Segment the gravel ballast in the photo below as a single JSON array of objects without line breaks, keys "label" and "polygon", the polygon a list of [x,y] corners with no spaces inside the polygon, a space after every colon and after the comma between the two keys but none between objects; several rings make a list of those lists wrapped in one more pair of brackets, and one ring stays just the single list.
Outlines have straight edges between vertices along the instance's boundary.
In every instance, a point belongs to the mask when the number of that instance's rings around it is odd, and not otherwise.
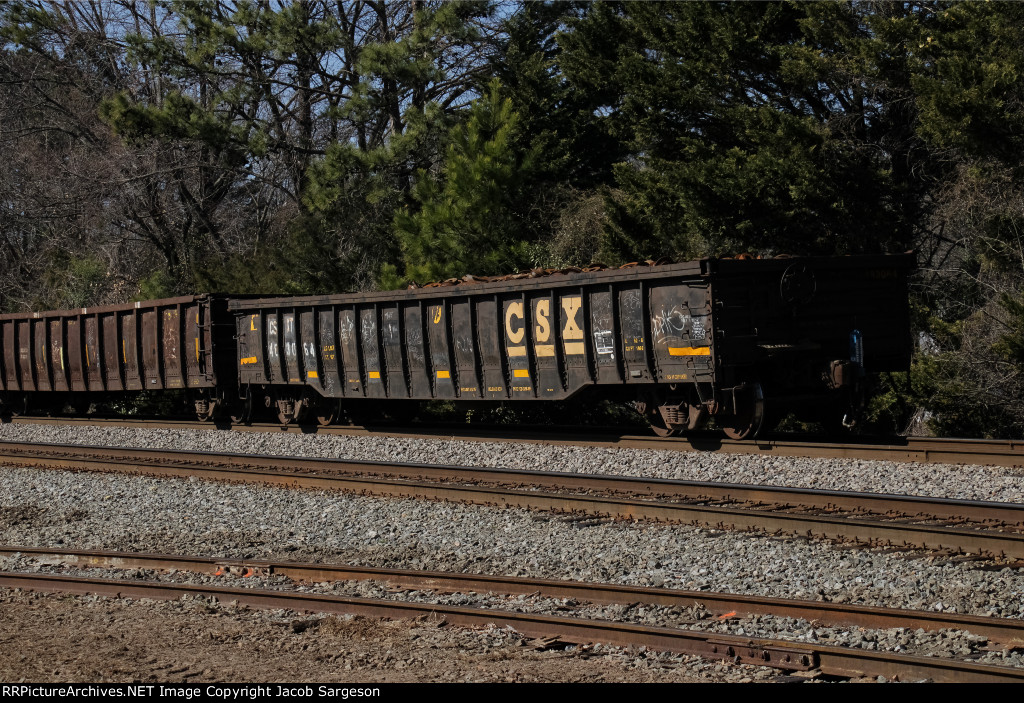
[{"label": "gravel ballast", "polygon": [[[329,492],[146,477],[0,467],[0,528],[8,545],[137,551],[244,559],[271,559],[500,574],[730,592],[902,608],[1024,618],[1024,572],[1010,567],[982,570],[978,564],[918,553],[841,548],[820,541],[641,523],[581,523],[557,514],[411,500],[383,499]],[[796,459],[524,444],[307,435],[7,425],[0,428],[0,439],[100,445],[440,463],[818,487],[1021,502],[1024,479],[1007,469],[822,459]],[[929,653],[939,656],[972,653],[991,663],[1019,665],[1017,654],[977,652],[982,643],[963,633],[872,632],[824,628],[797,620],[764,618],[704,622],[722,632]],[[686,620],[686,614],[654,609],[639,614],[655,623]],[[600,608],[609,617],[636,618],[637,612]],[[536,602],[521,607],[559,609],[567,604]]]},{"label": "gravel ballast", "polygon": [[373,566],[474,572],[710,590],[1024,618],[1024,576],[1016,570],[982,571],[969,565],[870,550],[840,550],[823,543],[675,526],[617,523],[582,526],[551,514],[411,500],[388,500],[341,494],[200,481],[4,468],[0,523],[7,543],[27,546],[105,549],[227,557],[346,562]]},{"label": "gravel ballast", "polygon": [[486,442],[409,438],[192,430],[148,429],[49,425],[0,424],[0,440],[188,450],[458,465],[653,477],[673,479],[915,495],[1008,502],[1024,502],[1024,471],[1011,468],[862,460],[753,456],[722,453],[626,449],[509,442]]},{"label": "gravel ballast", "polygon": [[246,609],[200,597],[168,601],[117,599],[0,590],[0,607],[6,627],[16,634],[8,648],[0,647],[0,680],[14,682],[86,683],[116,682],[199,684],[205,682],[357,683],[448,682],[681,682],[743,682],[776,680],[779,671],[647,650],[595,646],[548,648],[503,627],[465,628],[445,626],[443,619],[384,621],[373,618],[338,616],[299,616],[291,611]]},{"label": "gravel ballast", "polygon": [[989,651],[987,638],[962,631],[949,629],[934,631],[904,628],[872,629],[830,627],[800,619],[767,615],[750,617],[716,617],[702,606],[666,607],[635,604],[593,604],[565,598],[549,598],[536,595],[505,595],[471,592],[441,593],[429,590],[397,589],[387,583],[373,580],[307,584],[297,584],[281,576],[262,577],[214,576],[178,571],[163,573],[145,569],[127,569],[56,567],[36,562],[30,558],[16,555],[0,559],[0,565],[7,570],[103,579],[136,579],[169,583],[287,591],[453,606],[493,609],[514,612],[594,619],[757,638],[769,638],[878,651],[962,659],[969,656],[975,663],[1024,668],[1024,657],[1017,649]]}]

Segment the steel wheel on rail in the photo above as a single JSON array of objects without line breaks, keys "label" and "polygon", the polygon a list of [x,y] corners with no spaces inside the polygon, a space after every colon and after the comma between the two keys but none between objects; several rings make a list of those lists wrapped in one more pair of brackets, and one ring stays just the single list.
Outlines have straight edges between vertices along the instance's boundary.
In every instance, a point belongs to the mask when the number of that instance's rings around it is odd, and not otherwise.
[{"label": "steel wheel on rail", "polygon": [[719,425],[727,436],[732,439],[740,440],[755,437],[760,430],[764,419],[764,398],[763,389],[759,381],[746,386],[737,393],[737,410],[736,414],[716,416]]},{"label": "steel wheel on rail", "polygon": [[316,419],[319,426],[324,427],[328,426],[338,421],[342,414],[341,403],[341,399],[323,399],[317,404],[316,411]]},{"label": "steel wheel on rail", "polygon": [[7,396],[0,404],[0,414],[6,415],[14,418],[27,414],[28,410],[28,401],[29,397],[26,393]]},{"label": "steel wheel on rail", "polygon": [[230,419],[232,424],[239,425],[248,424],[252,416],[253,405],[252,400],[251,391],[247,385],[245,393],[245,396],[233,402],[230,406]]}]

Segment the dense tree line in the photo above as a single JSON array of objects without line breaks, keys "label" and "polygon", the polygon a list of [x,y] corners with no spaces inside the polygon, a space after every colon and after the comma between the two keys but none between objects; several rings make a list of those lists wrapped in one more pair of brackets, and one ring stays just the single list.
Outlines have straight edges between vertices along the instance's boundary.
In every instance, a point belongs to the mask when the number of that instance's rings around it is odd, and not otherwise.
[{"label": "dense tree line", "polygon": [[439,2],[435,0],[92,0],[17,0],[0,3],[0,154],[6,166],[0,174],[0,311],[66,307],[212,289],[244,293],[314,293],[362,290],[529,268],[738,253],[854,254],[916,250],[920,267],[913,292],[918,355],[912,374],[885,378],[872,407],[878,425],[902,430],[915,418],[946,434],[1022,434],[1024,417],[1024,6],[1013,3],[828,3]]}]

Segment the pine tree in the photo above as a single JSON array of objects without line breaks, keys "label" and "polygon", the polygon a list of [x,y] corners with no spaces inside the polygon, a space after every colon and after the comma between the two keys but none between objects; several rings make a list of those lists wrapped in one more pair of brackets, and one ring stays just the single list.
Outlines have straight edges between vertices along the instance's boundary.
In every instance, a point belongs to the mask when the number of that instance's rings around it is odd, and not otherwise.
[{"label": "pine tree", "polygon": [[[511,100],[502,96],[499,82],[491,81],[486,93],[473,102],[465,123],[452,129],[444,163],[437,176],[421,169],[412,194],[417,206],[395,214],[395,228],[405,256],[405,279],[420,283],[461,277],[468,274],[492,275],[516,270],[529,264],[529,252],[516,206],[516,197],[530,176],[536,157],[536,152],[524,153],[517,147],[519,118],[512,108]],[[389,270],[388,281],[394,285],[394,270]]]}]

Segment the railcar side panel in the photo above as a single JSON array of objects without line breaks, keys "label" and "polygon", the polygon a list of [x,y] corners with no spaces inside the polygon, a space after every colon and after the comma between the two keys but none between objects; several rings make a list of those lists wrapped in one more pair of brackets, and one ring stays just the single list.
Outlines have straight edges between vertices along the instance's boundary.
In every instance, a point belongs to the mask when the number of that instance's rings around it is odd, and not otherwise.
[{"label": "railcar side panel", "polygon": [[335,330],[336,310],[332,307],[318,309],[318,330],[319,352],[321,364],[321,376],[320,381],[321,391],[325,396],[332,397],[339,395],[342,386],[339,362],[340,357],[337,352],[338,345]]},{"label": "railcar side panel", "polygon": [[557,333],[552,326],[552,294],[549,292],[541,296],[530,299],[532,349],[535,363],[536,396],[543,398],[556,398],[564,395],[563,381],[559,367],[556,341]]},{"label": "railcar side panel", "polygon": [[508,362],[508,376],[506,381],[511,390],[510,397],[514,399],[533,399],[535,396],[533,379],[531,371],[530,346],[527,331],[528,326],[526,316],[527,304],[525,293],[507,297],[503,301],[503,315],[505,330],[505,346]]},{"label": "railcar side panel", "polygon": [[176,306],[163,309],[159,319],[162,327],[160,340],[163,353],[157,357],[162,360],[164,373],[163,374],[164,384],[167,388],[178,389],[185,387],[185,380],[182,365],[183,334],[180,308]]},{"label": "railcar side panel", "polygon": [[457,373],[453,367],[449,339],[449,313],[446,309],[445,301],[432,301],[426,306],[427,320],[427,342],[432,374],[431,375],[434,389],[433,397],[440,398],[453,398],[457,397],[453,376]]},{"label": "railcar side panel", "polygon": [[[268,367],[269,380],[273,383],[285,384],[289,382],[289,376],[286,364],[284,325],[284,319],[281,312],[276,310],[262,315],[257,315],[253,332],[254,341],[250,351],[254,359],[265,360]],[[265,344],[265,349],[261,349],[261,342]],[[264,330],[266,335],[264,343]]]},{"label": "railcar side panel", "polygon": [[88,388],[86,379],[83,343],[83,319],[79,317],[73,317],[64,320],[63,330],[64,336],[61,344],[65,357],[65,361],[71,381],[71,390],[77,392],[85,392]]},{"label": "railcar side panel", "polygon": [[121,330],[121,355],[126,383],[126,389],[131,390],[141,390],[145,387],[139,362],[138,319],[135,311],[131,310],[118,316]]},{"label": "railcar side panel", "polygon": [[86,367],[86,387],[88,391],[97,392],[105,390],[102,367],[100,361],[100,323],[97,315],[91,315],[84,318],[85,334],[85,347],[83,351],[83,356]]},{"label": "railcar side panel", "polygon": [[584,290],[581,288],[564,292],[555,298],[556,312],[556,350],[561,352],[564,365],[564,374],[567,390],[573,392],[595,381],[591,371],[594,354],[588,350],[586,330],[588,318],[586,311],[590,306],[587,302],[590,296],[584,294]]},{"label": "railcar side panel", "polygon": [[386,382],[389,397],[398,398],[408,398],[410,394],[405,369],[402,344],[401,316],[398,304],[381,305],[381,337],[384,354]]},{"label": "railcar side panel", "polygon": [[604,384],[620,383],[624,380],[622,374],[622,357],[619,351],[621,336],[615,313],[612,285],[598,290],[593,290],[589,295],[591,313],[590,320],[596,363],[596,382]]},{"label": "railcar side panel", "polygon": [[506,378],[507,361],[502,349],[503,341],[500,335],[501,325],[497,298],[493,296],[484,296],[476,299],[476,338],[482,376],[481,382],[483,398],[503,400],[508,397],[508,386]]},{"label": "railcar side panel", "polygon": [[714,378],[714,349],[712,344],[710,298],[708,287],[704,285],[691,284],[679,286],[652,286],[650,290],[650,308],[651,338],[659,379],[668,382],[682,382],[687,381],[712,382]]},{"label": "railcar side panel", "polygon": [[0,321],[0,390],[7,391],[13,391],[20,390],[17,372],[17,355],[15,341],[14,320]]},{"label": "railcar side panel", "polygon": [[410,396],[416,398],[430,398],[431,394],[430,366],[428,362],[422,312],[423,306],[421,301],[403,302],[403,318],[404,348],[408,365],[410,390]]},{"label": "railcar side panel", "polygon": [[32,320],[32,330],[34,358],[36,369],[37,389],[44,392],[52,390],[48,360],[47,325],[44,319]]},{"label": "railcar side panel", "polygon": [[[247,383],[264,383],[269,378],[273,378],[279,362],[277,339],[277,328],[272,314],[255,313],[239,319],[238,341],[237,348],[239,375],[240,379]],[[261,345],[263,325],[266,319],[267,338],[268,342],[265,352]]]},{"label": "railcar side panel", "polygon": [[183,309],[184,337],[182,343],[182,350],[184,383],[190,388],[202,386],[202,372],[201,365],[202,361],[201,348],[200,305],[186,305]]},{"label": "railcar side panel", "polygon": [[163,389],[160,347],[160,316],[158,310],[146,310],[136,314],[141,324],[141,374],[145,388],[154,390]]},{"label": "railcar side panel", "polygon": [[284,375],[287,383],[302,383],[304,378],[300,367],[301,361],[299,351],[299,333],[295,309],[281,313],[281,326],[283,333],[283,343]]},{"label": "railcar side panel", "polygon": [[453,301],[451,305],[452,336],[455,354],[455,364],[457,375],[457,388],[459,397],[467,399],[482,398],[478,361],[477,346],[475,342],[476,333],[472,301],[469,297]]},{"label": "railcar side panel", "polygon": [[102,356],[105,373],[107,390],[114,391],[125,391],[124,370],[120,358],[120,348],[118,326],[118,315],[115,311],[101,315],[102,339]]},{"label": "railcar side panel", "polygon": [[299,323],[300,349],[304,378],[304,382],[320,390],[323,386],[321,381],[323,372],[318,351],[318,336],[315,322],[316,318],[313,309],[303,310],[299,313]]},{"label": "railcar side panel", "polygon": [[341,348],[345,382],[342,389],[344,397],[363,397],[364,393],[363,387],[361,361],[359,352],[358,337],[354,306],[346,306],[339,309],[338,316],[338,331]]},{"label": "railcar side panel", "polygon": [[18,357],[18,365],[20,372],[20,384],[23,391],[35,391],[37,388],[33,374],[33,369],[31,347],[31,324],[29,320],[18,321],[16,326]]},{"label": "railcar side panel", "polygon": [[49,364],[52,371],[52,390],[59,391],[65,391],[69,390],[67,381],[66,366],[64,362],[63,332],[62,327],[63,321],[59,319],[52,319],[44,322],[48,328],[47,347],[46,352],[49,358]]},{"label": "railcar side panel", "polygon": [[379,330],[379,320],[377,307],[373,305],[359,307],[359,336],[358,341],[362,351],[362,356],[366,371],[365,386],[367,397],[378,398],[387,398],[386,379],[386,372],[382,370]]}]

